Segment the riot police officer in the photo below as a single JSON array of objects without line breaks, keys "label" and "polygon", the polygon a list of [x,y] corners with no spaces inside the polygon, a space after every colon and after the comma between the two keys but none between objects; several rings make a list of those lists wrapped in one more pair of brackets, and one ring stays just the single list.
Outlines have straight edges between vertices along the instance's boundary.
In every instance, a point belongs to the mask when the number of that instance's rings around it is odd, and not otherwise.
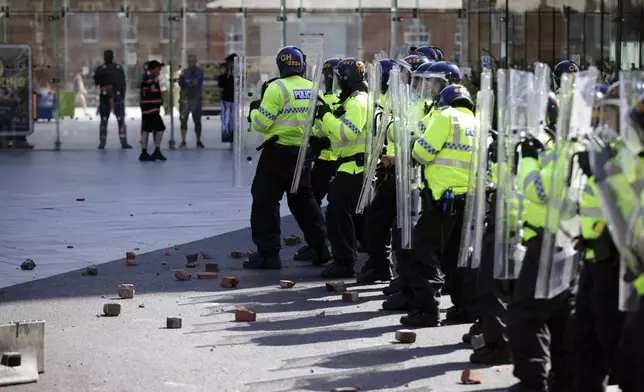
[{"label": "riot police officer", "polygon": [[[290,189],[306,122],[306,111],[311,95],[312,82],[303,78],[306,69],[305,57],[299,49],[291,47],[285,47],[277,54],[276,62],[281,77],[269,83],[261,100],[251,102],[250,121],[254,130],[263,134],[266,141],[273,140],[262,151],[257,167],[251,190],[253,200],[251,212],[251,228],[253,240],[258,250],[250,256],[248,261],[244,262],[244,268],[257,269],[280,269],[282,264],[279,252],[281,248],[280,227],[280,201],[286,191]],[[287,194],[288,205],[304,234],[306,242],[313,250],[312,258],[314,262],[323,263],[330,259],[326,245],[326,233],[323,215],[312,191],[310,166],[305,166],[302,172],[298,192]]]},{"label": "riot police officer", "polygon": [[354,266],[357,259],[357,249],[356,222],[357,218],[355,213],[362,186],[364,173],[368,107],[368,88],[365,78],[365,63],[355,58],[350,57],[342,60],[337,66],[335,71],[339,81],[341,92],[336,110],[334,112],[329,105],[320,105],[317,110],[317,118],[322,121],[322,130],[326,132],[331,142],[332,151],[338,158],[339,167],[329,187],[328,204],[326,212],[326,220],[334,261],[320,274],[325,278],[340,278],[353,277],[355,273]]}]

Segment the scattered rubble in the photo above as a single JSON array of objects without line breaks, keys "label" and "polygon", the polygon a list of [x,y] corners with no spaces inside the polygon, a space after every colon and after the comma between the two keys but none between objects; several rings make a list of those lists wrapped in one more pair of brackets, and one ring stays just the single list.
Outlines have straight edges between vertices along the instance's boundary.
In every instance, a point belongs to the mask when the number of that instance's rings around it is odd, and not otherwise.
[{"label": "scattered rubble", "polygon": [[92,265],[85,268],[85,270],[83,270],[82,275],[87,276],[95,276],[98,274],[98,270],[96,265]]},{"label": "scattered rubble", "polygon": [[357,302],[359,298],[359,292],[357,291],[350,291],[342,294],[342,299],[343,301],[352,302]]},{"label": "scattered rubble", "polygon": [[121,304],[115,303],[105,303],[103,307],[103,311],[104,315],[110,317],[114,317],[119,315],[121,311]]},{"label": "scattered rubble", "polygon": [[344,282],[328,282],[327,284],[326,282],[326,287],[327,291],[338,292],[342,292],[346,291],[346,287]]},{"label": "scattered rubble", "polygon": [[126,265],[131,266],[136,266],[136,254],[133,252],[126,252]]},{"label": "scattered rubble", "polygon": [[198,251],[203,259],[208,259],[208,260],[213,258],[211,253],[210,255],[210,253],[203,250]]},{"label": "scattered rubble", "polygon": [[292,281],[288,280],[280,280],[280,287],[283,289],[288,289],[294,287],[296,283]]},{"label": "scattered rubble", "polygon": [[416,340],[416,334],[414,331],[407,329],[400,329],[402,330],[397,330],[395,333],[395,338],[398,342],[407,344],[414,343]]},{"label": "scattered rubble", "polygon": [[120,298],[125,299],[130,299],[134,298],[135,292],[135,285],[133,284],[120,284],[118,288],[118,294]]},{"label": "scattered rubble", "polygon": [[235,313],[235,321],[238,322],[255,322],[256,320],[256,313],[251,311],[247,309],[237,309]]},{"label": "scattered rubble", "polygon": [[302,243],[302,238],[298,236],[294,235],[290,235],[285,237],[284,237],[283,241],[285,246],[294,246]]},{"label": "scattered rubble", "polygon": [[164,256],[171,256],[171,251],[168,249],[167,248],[164,252]]},{"label": "scattered rubble", "polygon": [[230,254],[230,257],[234,259],[240,259],[249,256],[249,253],[236,250],[232,250]]},{"label": "scattered rubble", "polygon": [[218,275],[217,273],[213,272],[197,272],[197,275],[198,279],[216,279]]},{"label": "scattered rubble", "polygon": [[220,268],[218,263],[206,263],[204,267],[205,271],[208,272],[215,272],[215,273],[220,271]]},{"label": "scattered rubble", "polygon": [[472,369],[467,369],[462,371],[461,377],[461,381],[463,384],[470,385],[482,384],[484,379],[483,374],[479,371]]},{"label": "scattered rubble", "polygon": [[168,317],[166,321],[166,328],[169,329],[178,329],[182,328],[182,319],[178,317]]},{"label": "scattered rubble", "polygon": [[221,286],[225,288],[235,288],[238,286],[239,282],[239,280],[235,277],[226,277],[222,279]]},{"label": "scattered rubble", "polygon": [[324,318],[326,314],[325,311],[323,311],[317,314],[316,315],[317,318]]},{"label": "scattered rubble", "polygon": [[20,266],[22,270],[32,270],[36,267],[36,263],[32,260],[30,259],[26,259]]},{"label": "scattered rubble", "polygon": [[174,272],[174,276],[176,280],[184,281],[186,280],[190,280],[192,275],[190,272],[182,270],[178,270]]}]

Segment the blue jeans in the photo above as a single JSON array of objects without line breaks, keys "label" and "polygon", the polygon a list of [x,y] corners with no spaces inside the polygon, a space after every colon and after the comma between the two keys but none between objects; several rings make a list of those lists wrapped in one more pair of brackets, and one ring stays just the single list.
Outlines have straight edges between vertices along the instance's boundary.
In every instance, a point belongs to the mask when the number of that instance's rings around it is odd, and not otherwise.
[{"label": "blue jeans", "polygon": [[235,105],[234,102],[228,101],[221,101],[221,112],[222,130],[221,128],[222,136],[222,142],[232,142],[234,133],[234,109]]}]

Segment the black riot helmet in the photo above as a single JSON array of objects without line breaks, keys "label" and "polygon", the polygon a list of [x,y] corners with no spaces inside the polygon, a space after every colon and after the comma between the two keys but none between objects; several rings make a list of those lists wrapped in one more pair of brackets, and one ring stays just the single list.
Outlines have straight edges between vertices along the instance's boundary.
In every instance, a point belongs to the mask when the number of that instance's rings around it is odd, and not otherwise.
[{"label": "black riot helmet", "polygon": [[324,62],[322,72],[323,76],[324,90],[325,94],[335,93],[334,89],[333,84],[335,76],[335,69],[337,65],[341,62],[341,58],[329,58]]},{"label": "black riot helmet", "polygon": [[382,59],[377,62],[381,68],[382,73],[381,80],[381,93],[386,94],[388,90],[388,84],[390,72],[395,64],[396,64],[393,60],[389,59]]},{"label": "black riot helmet", "polygon": [[368,87],[365,78],[365,63],[353,57],[349,57],[340,61],[340,62],[335,69],[343,95],[356,91],[366,91]]}]

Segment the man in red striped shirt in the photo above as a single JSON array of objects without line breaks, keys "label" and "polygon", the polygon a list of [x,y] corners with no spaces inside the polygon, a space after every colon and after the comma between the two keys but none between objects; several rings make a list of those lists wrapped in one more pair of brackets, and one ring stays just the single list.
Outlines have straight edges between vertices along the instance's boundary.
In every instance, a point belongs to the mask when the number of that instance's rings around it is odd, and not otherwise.
[{"label": "man in red striped shirt", "polygon": [[[164,161],[167,159],[161,153],[160,148],[163,134],[166,129],[162,118],[160,114],[160,109],[162,105],[162,94],[158,80],[158,77],[164,65],[164,64],[152,59],[148,64],[148,69],[141,82],[140,91],[140,106],[142,114],[142,150],[139,161],[153,161],[157,160]],[[155,149],[153,154],[148,154],[147,150],[148,142],[148,137],[151,132],[154,136]]]}]

